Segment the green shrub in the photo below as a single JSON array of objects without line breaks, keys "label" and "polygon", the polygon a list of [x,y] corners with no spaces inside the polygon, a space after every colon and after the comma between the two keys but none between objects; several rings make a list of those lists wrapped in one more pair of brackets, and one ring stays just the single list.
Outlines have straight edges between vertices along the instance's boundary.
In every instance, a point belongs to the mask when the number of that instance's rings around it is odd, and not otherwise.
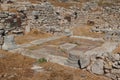
[{"label": "green shrub", "polygon": [[40,58],[39,60],[38,58],[38,63],[43,63],[48,61],[44,58]]}]

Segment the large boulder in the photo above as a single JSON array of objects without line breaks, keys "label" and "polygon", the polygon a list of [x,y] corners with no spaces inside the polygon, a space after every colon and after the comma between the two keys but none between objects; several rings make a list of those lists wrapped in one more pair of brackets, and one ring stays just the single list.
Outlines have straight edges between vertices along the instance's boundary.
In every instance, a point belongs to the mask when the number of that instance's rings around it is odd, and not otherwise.
[{"label": "large boulder", "polygon": [[65,29],[64,32],[66,36],[72,36],[73,34],[72,30],[71,32],[70,29]]},{"label": "large boulder", "polygon": [[16,46],[14,39],[14,35],[7,35],[9,36],[5,36],[4,39],[4,43],[2,47],[3,50],[11,50],[17,48],[17,44]]},{"label": "large boulder", "polygon": [[88,67],[88,66],[90,63],[90,56],[88,56],[82,55],[81,57],[80,55],[79,64],[81,69]]},{"label": "large boulder", "polygon": [[94,64],[91,65],[91,72],[95,73],[96,74],[100,75],[104,74],[104,61],[100,59],[99,59],[95,61]]},{"label": "large boulder", "polygon": [[79,62],[78,64],[79,60],[81,54],[82,56],[82,52],[77,50],[72,50],[70,51],[69,52],[69,56],[66,64],[73,67],[80,67]]},{"label": "large boulder", "polygon": [[72,49],[78,45],[70,43],[66,43],[61,45],[60,44],[60,49],[66,50],[67,51]]}]

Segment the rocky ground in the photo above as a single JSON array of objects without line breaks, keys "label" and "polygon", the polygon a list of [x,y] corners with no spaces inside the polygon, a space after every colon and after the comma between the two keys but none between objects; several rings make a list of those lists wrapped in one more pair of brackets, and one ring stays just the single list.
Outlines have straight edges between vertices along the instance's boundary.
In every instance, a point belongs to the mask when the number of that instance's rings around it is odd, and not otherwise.
[{"label": "rocky ground", "polygon": [[[78,69],[76,69],[68,67],[62,66],[58,64],[52,63],[50,62],[40,63],[36,60],[28,57],[23,56],[19,54],[15,54],[0,50],[0,80],[39,80],[37,79],[42,80],[108,80],[110,79],[101,76],[97,76],[86,71]],[[40,67],[40,72],[38,68],[38,71],[31,69],[34,65],[36,65]]]},{"label": "rocky ground", "polygon": [[120,80],[120,0],[33,0],[0,0],[0,50],[0,66],[0,80],[58,80],[110,80],[108,79],[116,80]]},{"label": "rocky ground", "polygon": [[[15,41],[17,44],[21,44],[28,43],[34,40],[42,38],[46,38],[51,36],[53,35],[48,33],[42,32],[40,32],[36,30],[32,30],[32,31],[28,33],[25,35],[21,36],[17,36],[15,37]],[[22,40],[21,38],[22,36]]]}]

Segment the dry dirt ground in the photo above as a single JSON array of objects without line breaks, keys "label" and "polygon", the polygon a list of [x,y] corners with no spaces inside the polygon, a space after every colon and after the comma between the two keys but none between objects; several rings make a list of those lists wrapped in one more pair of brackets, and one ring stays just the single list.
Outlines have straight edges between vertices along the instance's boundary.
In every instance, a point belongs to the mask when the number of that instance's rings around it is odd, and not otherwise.
[{"label": "dry dirt ground", "polygon": [[[48,62],[39,64],[37,62],[37,60],[32,59],[21,55],[19,54],[15,54],[0,50],[0,80],[108,80],[110,79],[101,76],[97,76],[93,74],[91,74],[88,72],[78,69],[74,69],[69,67],[61,66],[61,65]],[[41,72],[35,72],[30,68],[36,63],[45,69]]]},{"label": "dry dirt ground", "polygon": [[120,53],[120,44],[114,51],[113,49],[113,53],[116,54]]},{"label": "dry dirt ground", "polygon": [[34,40],[42,38],[46,38],[52,36],[52,34],[48,33],[47,33],[33,29],[31,32],[26,34],[22,36],[17,36],[15,37],[15,41],[17,44],[21,44],[28,43]]},{"label": "dry dirt ground", "polygon": [[86,26],[76,27],[73,29],[73,35],[82,36],[84,36],[96,38],[100,38],[104,36],[105,35],[101,33],[97,33],[91,32],[91,30],[92,26],[84,25]]}]

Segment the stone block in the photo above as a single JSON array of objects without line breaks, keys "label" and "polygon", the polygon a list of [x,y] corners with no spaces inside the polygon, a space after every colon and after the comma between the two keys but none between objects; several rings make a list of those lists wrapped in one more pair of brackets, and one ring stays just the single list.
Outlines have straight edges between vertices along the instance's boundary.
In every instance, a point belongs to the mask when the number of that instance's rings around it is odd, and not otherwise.
[{"label": "stone block", "polygon": [[104,61],[102,60],[97,60],[94,62],[95,63],[91,65],[91,72],[92,72],[99,75],[103,75],[104,74],[104,70],[103,65],[104,67]]},{"label": "stone block", "polygon": [[70,43],[66,43],[61,45],[60,44],[60,49],[67,50],[67,51],[72,49],[78,45]]},{"label": "stone block", "polygon": [[9,36],[5,36],[4,39],[4,43],[2,47],[3,50],[9,50],[17,48],[17,44],[16,46],[14,39],[14,35],[7,35]]}]

